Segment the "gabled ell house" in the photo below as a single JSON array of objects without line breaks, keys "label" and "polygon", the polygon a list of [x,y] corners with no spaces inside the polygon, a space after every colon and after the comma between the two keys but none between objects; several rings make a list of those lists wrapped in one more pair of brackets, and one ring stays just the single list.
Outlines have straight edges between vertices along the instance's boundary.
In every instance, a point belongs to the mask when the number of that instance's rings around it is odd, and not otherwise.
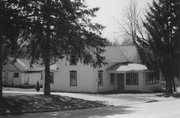
[{"label": "gabled ell house", "polygon": [[64,59],[58,61],[57,66],[58,70],[56,72],[52,73],[53,83],[51,83],[51,91],[55,91],[78,92],[86,92],[95,93],[109,91],[117,91],[121,92],[126,91],[136,91],[149,92],[154,90],[161,89],[160,75],[157,72],[149,71],[145,65],[140,64],[138,57],[137,51],[135,46],[109,46],[104,49],[106,50],[102,55],[106,57],[105,62],[107,62],[107,64],[102,66],[101,68],[94,68],[90,65],[84,65],[77,61],[75,57],[73,55],[70,61],[71,62],[69,62]]}]

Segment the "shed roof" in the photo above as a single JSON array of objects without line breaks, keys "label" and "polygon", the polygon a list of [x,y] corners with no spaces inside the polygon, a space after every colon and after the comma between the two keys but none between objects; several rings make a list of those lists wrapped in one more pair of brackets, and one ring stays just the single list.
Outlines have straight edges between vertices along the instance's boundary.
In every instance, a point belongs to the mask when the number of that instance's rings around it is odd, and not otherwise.
[{"label": "shed roof", "polygon": [[120,72],[135,71],[140,71],[147,70],[147,67],[145,65],[134,63],[125,62],[123,63],[117,63],[112,66],[106,70],[111,71]]}]

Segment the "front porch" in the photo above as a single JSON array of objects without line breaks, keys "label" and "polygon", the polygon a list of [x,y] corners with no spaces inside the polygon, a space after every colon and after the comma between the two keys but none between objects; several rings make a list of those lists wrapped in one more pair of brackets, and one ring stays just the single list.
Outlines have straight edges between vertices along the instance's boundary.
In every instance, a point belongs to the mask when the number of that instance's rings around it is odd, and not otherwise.
[{"label": "front porch", "polygon": [[111,67],[112,68],[107,69],[107,71],[110,76],[110,81],[114,81],[115,87],[113,91],[123,92],[126,91],[135,91],[148,92],[156,89],[160,89],[161,88],[160,79],[158,75],[158,73],[152,72],[147,70],[146,66],[140,64],[128,63],[125,64],[119,63]]},{"label": "front porch", "polygon": [[128,72],[112,73],[113,72],[109,73],[110,75],[110,80],[111,82],[113,78],[115,82],[115,86],[114,84],[115,88],[114,91],[118,92],[131,91],[142,91],[142,87],[143,83],[142,74],[141,72]]}]

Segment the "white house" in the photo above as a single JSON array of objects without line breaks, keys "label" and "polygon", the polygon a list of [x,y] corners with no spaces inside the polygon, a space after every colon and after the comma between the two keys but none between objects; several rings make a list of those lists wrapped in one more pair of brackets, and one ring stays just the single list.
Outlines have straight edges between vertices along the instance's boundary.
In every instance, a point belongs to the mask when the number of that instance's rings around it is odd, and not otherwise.
[{"label": "white house", "polygon": [[139,64],[138,65],[139,62],[136,48],[133,46],[119,46],[115,47],[109,46],[110,47],[106,47],[106,50],[103,55],[107,58],[106,59],[105,61],[109,64],[103,66],[100,68],[94,68],[90,65],[84,65],[79,62],[76,62],[76,58],[72,57],[69,63],[65,60],[60,60],[57,64],[57,70],[53,73],[51,73],[51,86],[51,91],[56,91],[79,92],[89,92],[94,93],[108,91],[127,91],[131,90],[136,91],[151,91],[162,88],[161,87],[160,78],[158,73],[153,72],[149,71],[148,70],[145,65]]},{"label": "white house", "polygon": [[8,59],[3,66],[3,77],[2,82],[4,86],[15,86],[19,87],[28,86],[35,86],[38,80],[41,86],[42,84],[42,73],[44,69],[43,67],[37,64],[33,64],[31,68],[30,65],[30,61],[25,59],[16,59],[16,60],[13,64],[13,60],[12,58],[8,58]]}]

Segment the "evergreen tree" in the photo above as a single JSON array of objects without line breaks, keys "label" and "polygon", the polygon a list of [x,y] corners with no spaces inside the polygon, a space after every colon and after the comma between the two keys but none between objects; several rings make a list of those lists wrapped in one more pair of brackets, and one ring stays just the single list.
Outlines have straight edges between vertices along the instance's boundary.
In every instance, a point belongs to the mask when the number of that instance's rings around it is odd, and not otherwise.
[{"label": "evergreen tree", "polygon": [[144,39],[138,38],[137,42],[138,46],[138,52],[139,52],[142,63],[144,63],[150,68],[154,70],[161,71],[162,71],[163,76],[166,78],[167,88],[169,92],[172,92],[172,88],[174,77],[177,73],[176,62],[176,57],[177,45],[180,39],[179,40],[178,33],[179,27],[178,23],[180,19],[179,15],[180,7],[180,1],[178,0],[154,0],[152,4],[150,6],[146,16],[146,21],[144,22],[144,26],[146,29],[148,38],[146,40]]},{"label": "evergreen tree", "polygon": [[71,55],[75,55],[79,61],[85,64],[91,64],[95,67],[105,63],[103,62],[104,58],[100,54],[104,51],[103,47],[108,44],[105,38],[101,38],[100,34],[103,27],[102,25],[96,23],[92,23],[91,19],[96,16],[95,13],[99,8],[88,9],[86,4],[85,4],[84,0],[33,0],[25,1],[21,0],[21,4],[26,4],[26,7],[24,8],[23,15],[28,16],[27,18],[30,22],[28,24],[29,28],[23,33],[21,40],[26,47],[29,55],[32,61],[32,62],[41,58],[42,58],[45,64],[45,86],[44,95],[50,95],[50,82],[49,77],[50,67],[49,69],[51,59],[66,58],[68,61]]},{"label": "evergreen tree", "polygon": [[18,49],[18,42],[17,44],[18,37],[24,25],[24,23],[23,18],[18,15],[19,13],[19,9],[18,9],[14,6],[17,6],[18,0],[1,0],[0,3],[0,103],[2,103],[2,73],[3,63],[5,59],[9,56],[14,56],[16,53]]}]

